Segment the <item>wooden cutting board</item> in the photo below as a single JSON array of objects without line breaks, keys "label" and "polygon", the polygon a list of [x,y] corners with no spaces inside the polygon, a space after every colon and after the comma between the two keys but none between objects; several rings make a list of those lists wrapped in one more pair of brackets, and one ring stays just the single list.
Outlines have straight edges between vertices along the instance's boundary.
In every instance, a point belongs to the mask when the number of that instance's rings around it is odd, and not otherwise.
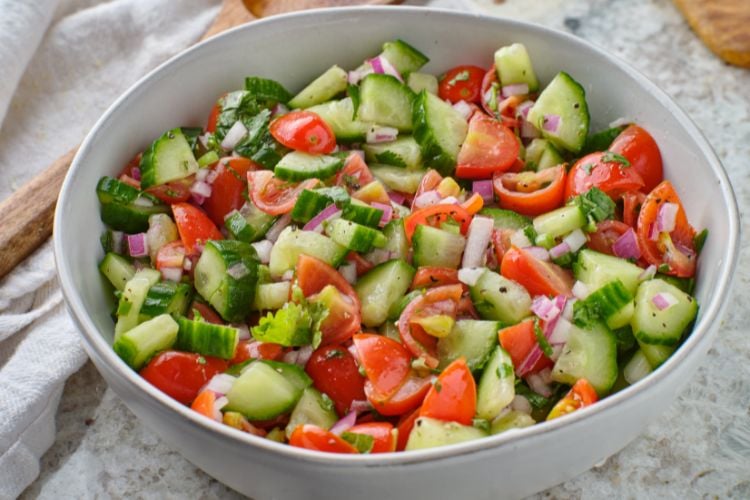
[{"label": "wooden cutting board", "polygon": [[727,62],[740,67],[750,68],[750,0],[674,0],[675,4],[683,14],[691,27],[714,53]]}]

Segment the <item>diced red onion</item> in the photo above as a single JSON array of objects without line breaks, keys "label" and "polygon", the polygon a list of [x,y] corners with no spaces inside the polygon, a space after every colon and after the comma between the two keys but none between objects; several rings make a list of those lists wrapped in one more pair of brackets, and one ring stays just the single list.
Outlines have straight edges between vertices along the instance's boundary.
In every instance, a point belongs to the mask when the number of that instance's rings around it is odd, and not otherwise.
[{"label": "diced red onion", "polygon": [[429,206],[434,205],[440,202],[442,198],[439,193],[435,190],[431,190],[423,193],[414,199],[414,208],[423,208]]},{"label": "diced red onion", "polygon": [[479,267],[484,264],[484,257],[487,246],[489,245],[494,227],[494,221],[491,217],[475,216],[472,220],[468,228],[466,244],[462,261],[462,268],[470,268]]},{"label": "diced red onion", "polygon": [[390,191],[389,190],[388,195],[392,202],[402,205],[406,199],[405,195],[399,192],[394,191]]},{"label": "diced red onion", "polygon": [[131,170],[131,177],[137,181],[141,181],[141,172],[139,167],[133,167]]},{"label": "diced red onion", "polygon": [[269,229],[266,234],[266,239],[267,239],[275,243],[281,233],[286,227],[290,225],[291,221],[291,214],[288,213],[281,216]]},{"label": "diced red onion", "polygon": [[467,121],[473,112],[473,108],[464,100],[460,100],[452,105],[453,109],[454,109],[464,117]]},{"label": "diced red onion", "polygon": [[372,68],[375,73],[382,74],[387,74],[393,76],[403,83],[403,79],[400,73],[396,69],[390,62],[386,57],[378,56],[373,58],[368,61]]},{"label": "diced red onion", "polygon": [[294,271],[295,270],[291,269],[286,271],[282,274],[281,279],[283,281],[291,281],[294,277]]},{"label": "diced red onion", "polygon": [[356,347],[356,345],[352,344],[347,348],[351,355],[352,355],[358,366],[362,363],[361,362],[358,350]]},{"label": "diced red onion", "polygon": [[205,202],[206,198],[205,196],[200,195],[196,193],[191,193],[191,200],[194,204],[201,205]]},{"label": "diced red onion", "polygon": [[531,306],[531,311],[542,320],[549,323],[560,315],[561,311],[557,306],[554,301],[545,296],[539,296],[535,297]]},{"label": "diced red onion", "polygon": [[438,203],[438,204],[451,205],[456,205],[460,204],[459,200],[456,197],[452,196],[448,196],[448,197],[441,199]]},{"label": "diced red onion", "polygon": [[521,120],[521,125],[520,134],[522,138],[527,139],[532,139],[540,137],[541,135],[537,129],[532,123],[526,120]]},{"label": "diced red onion", "polygon": [[567,254],[572,250],[567,242],[564,241],[559,244],[553,247],[549,251],[550,258],[557,259]]},{"label": "diced red onion", "polygon": [[656,221],[656,230],[660,233],[665,232],[670,233],[675,229],[676,223],[676,218],[679,208],[678,204],[672,203],[663,203],[658,210]]},{"label": "diced red onion", "polygon": [[479,181],[473,181],[472,186],[472,192],[480,195],[486,204],[492,203],[494,200],[494,195],[493,184],[492,180],[481,180]]},{"label": "diced red onion", "polygon": [[273,246],[273,242],[269,240],[263,240],[256,242],[252,243],[252,245],[256,251],[259,259],[262,264],[268,264],[270,260],[270,257]]},{"label": "diced red onion", "polygon": [[569,337],[572,327],[572,323],[567,319],[561,316],[557,320],[553,329],[552,330],[548,339],[551,345],[561,345],[566,343]]},{"label": "diced red onion", "polygon": [[351,284],[355,284],[357,280],[357,274],[356,265],[352,262],[348,262],[340,266],[338,270],[343,277]]},{"label": "diced red onion", "polygon": [[154,205],[153,201],[148,198],[144,196],[138,196],[133,202],[134,205],[142,207],[153,207]]},{"label": "diced red onion", "polygon": [[656,293],[652,298],[652,301],[658,310],[663,311],[670,308],[678,303],[678,301],[676,297],[670,293],[666,292]]},{"label": "diced red onion", "polygon": [[535,365],[541,358],[543,354],[537,342],[535,342],[533,347],[526,357],[522,362],[516,369],[516,374],[520,377],[525,376]]},{"label": "diced red onion", "polygon": [[288,113],[289,112],[289,108],[285,105],[281,103],[276,103],[271,110],[271,118]]},{"label": "diced red onion", "polygon": [[204,390],[210,390],[215,393],[222,396],[227,394],[231,389],[238,378],[224,373],[220,373],[213,376],[209,381],[204,388]]},{"label": "diced red onion", "polygon": [[537,246],[530,246],[523,249],[530,254],[535,258],[539,260],[546,261],[550,261],[550,254],[545,248]]},{"label": "diced red onion", "polygon": [[148,256],[148,247],[146,237],[146,233],[138,233],[131,235],[127,235],[127,242],[129,255],[136,258]]},{"label": "diced red onion", "polygon": [[655,275],[658,268],[654,265],[649,265],[638,277],[639,281],[644,281],[652,279]]},{"label": "diced red onion", "polygon": [[527,118],[529,111],[534,104],[534,102],[530,100],[526,100],[517,106],[516,111],[516,118],[523,118],[524,120]]},{"label": "diced red onion", "polygon": [[366,134],[366,141],[368,144],[372,144],[395,141],[398,136],[398,129],[391,127],[378,126],[376,125],[369,128]]},{"label": "diced red onion", "polygon": [[233,150],[236,146],[238,144],[244,139],[248,132],[247,128],[244,125],[239,119],[233,125],[227,132],[224,138],[221,143],[222,148],[227,151]]},{"label": "diced red onion", "polygon": [[366,63],[365,65],[355,70],[349,71],[347,75],[347,80],[349,84],[353,85],[357,85],[363,78],[369,74],[373,73],[372,65]]},{"label": "diced red onion", "polygon": [[281,360],[285,363],[290,364],[297,364],[297,359],[298,361],[299,354],[298,350],[291,350],[283,355]]},{"label": "diced red onion", "polygon": [[239,280],[243,278],[249,274],[249,270],[246,265],[242,262],[238,262],[227,268],[226,273],[234,279]]},{"label": "diced red onion", "polygon": [[533,246],[533,244],[524,232],[524,231],[519,229],[514,232],[510,235],[510,243],[514,246],[521,248],[528,248]]},{"label": "diced red onion", "polygon": [[298,352],[296,363],[299,366],[304,368],[312,355],[313,349],[311,345],[301,346]]},{"label": "diced red onion", "polygon": [[390,260],[393,256],[392,252],[380,248],[376,248],[371,251],[365,255],[365,259],[374,266]]},{"label": "diced red onion", "polygon": [[576,252],[586,244],[587,240],[586,236],[581,229],[576,229],[566,236],[562,241],[569,245],[571,252]]},{"label": "diced red onion", "polygon": [[238,340],[247,340],[251,338],[250,330],[247,324],[241,323],[233,324],[231,326],[237,329],[238,333]]},{"label": "diced red onion", "polygon": [[564,348],[564,344],[553,344],[551,345],[552,349],[552,353],[550,357],[551,360],[556,362],[559,358]]},{"label": "diced red onion", "polygon": [[[562,318],[562,314],[566,307],[567,297],[558,294],[552,301],[555,307],[559,312],[548,320],[545,320],[543,333],[548,340],[557,327],[558,323]],[[555,310],[551,310],[547,312],[551,317]]]},{"label": "diced red onion", "polygon": [[322,232],[323,227],[323,222],[333,219],[341,214],[341,210],[333,203],[324,209],[303,226],[303,230],[318,232],[318,233]]},{"label": "diced red onion", "polygon": [[210,185],[219,177],[220,171],[223,172],[226,168],[223,162],[218,167],[214,169],[210,169],[206,176],[205,182]]},{"label": "diced red onion", "polygon": [[379,223],[379,226],[384,226],[391,220],[393,212],[393,206],[377,202],[372,202],[371,206],[384,212]]},{"label": "diced red onion", "polygon": [[560,127],[561,119],[559,115],[551,114],[545,114],[543,118],[543,122],[542,127],[545,131],[549,132],[556,133]]},{"label": "diced red onion", "polygon": [[221,409],[226,406],[229,402],[225,396],[221,396],[214,401],[214,408],[213,406],[214,413],[214,420],[221,422],[222,420],[222,416]]},{"label": "diced red onion", "polygon": [[576,281],[572,289],[572,292],[575,297],[582,300],[586,298],[590,293],[588,286],[584,283],[580,281]]},{"label": "diced red onion", "polygon": [[373,408],[370,402],[366,400],[353,400],[350,406],[350,410],[355,412],[358,414],[363,413],[369,411]]},{"label": "diced red onion", "polygon": [[638,244],[635,232],[632,228],[630,228],[625,232],[613,243],[612,248],[614,254],[618,257],[626,259],[638,259],[641,257],[641,253]]},{"label": "diced red onion", "polygon": [[660,234],[656,223],[651,223],[649,227],[649,240],[653,241],[657,241],[659,238],[659,234]]},{"label": "diced red onion", "polygon": [[549,386],[544,382],[539,374],[530,374],[525,378],[530,388],[535,392],[545,397],[551,396],[552,392]]},{"label": "diced red onion", "polygon": [[196,173],[195,180],[198,181],[205,181],[210,171],[210,169],[206,168],[200,168]]},{"label": "diced red onion", "polygon": [[507,98],[508,97],[520,95],[525,95],[529,93],[529,87],[527,83],[523,83],[516,84],[506,85],[502,87],[502,96]]},{"label": "diced red onion", "polygon": [[571,322],[573,318],[574,306],[578,299],[574,298],[569,298],[567,300],[561,316]]},{"label": "diced red onion", "polygon": [[165,280],[173,282],[179,282],[182,277],[183,271],[182,267],[162,267],[160,271],[163,278]]},{"label": "diced red onion", "polygon": [[532,410],[532,407],[530,403],[527,398],[521,395],[516,395],[510,404],[512,410],[527,414],[530,414]]},{"label": "diced red onion", "polygon": [[485,267],[466,267],[458,270],[458,279],[463,283],[471,287],[475,285],[480,277],[486,271]]},{"label": "diced red onion", "polygon": [[191,186],[190,190],[191,194],[200,196],[205,199],[211,196],[212,191],[212,187],[207,182],[203,181],[197,181]]},{"label": "diced red onion", "polygon": [[350,411],[347,415],[342,418],[337,422],[330,428],[330,432],[338,436],[345,432],[355,425],[357,416],[357,413],[354,411]]},{"label": "diced red onion", "polygon": [[695,251],[694,250],[683,245],[676,241],[673,241],[674,247],[684,255],[689,257],[695,255]]},{"label": "diced red onion", "polygon": [[183,264],[182,266],[185,271],[189,271],[192,269],[193,263],[191,259],[188,258],[183,260]]}]

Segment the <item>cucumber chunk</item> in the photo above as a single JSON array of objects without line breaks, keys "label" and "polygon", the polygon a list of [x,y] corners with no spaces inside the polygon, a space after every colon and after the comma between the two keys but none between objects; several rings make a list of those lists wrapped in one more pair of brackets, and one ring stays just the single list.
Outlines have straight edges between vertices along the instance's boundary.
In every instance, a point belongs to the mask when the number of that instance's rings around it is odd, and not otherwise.
[{"label": "cucumber chunk", "polygon": [[[590,117],[583,87],[565,72],[559,72],[542,92],[528,114],[528,120],[541,132],[543,137],[557,146],[574,153],[580,152],[586,140],[588,134]],[[551,120],[560,119],[556,128],[547,123]]]},{"label": "cucumber chunk", "polygon": [[372,228],[339,218],[331,221],[325,224],[325,232],[333,241],[351,250],[362,253],[370,251],[374,247],[381,248],[385,246],[387,242],[387,238],[379,231]]},{"label": "cucumber chunk", "polygon": [[593,251],[585,248],[579,252],[577,260],[573,267],[575,278],[589,286],[589,290],[594,291],[615,280],[620,280],[629,293],[634,295],[640,283],[640,279],[643,269],[623,259]]},{"label": "cucumber chunk", "polygon": [[585,378],[594,388],[600,396],[605,396],[610,391],[618,377],[617,354],[616,338],[606,326],[601,325],[592,325],[585,329],[574,326],[560,356],[553,367],[552,374],[553,380],[573,386],[579,378]]},{"label": "cucumber chunk", "polygon": [[440,363],[437,369],[441,370],[460,357],[464,357],[470,370],[474,371],[483,367],[487,361],[498,341],[498,331],[501,325],[495,321],[473,320],[462,320],[456,321],[449,335],[439,339],[437,346]]},{"label": "cucumber chunk", "polygon": [[417,94],[424,90],[432,94],[436,95],[438,94],[439,84],[437,77],[431,74],[415,72],[409,74],[407,80],[407,84],[412,91]]},{"label": "cucumber chunk", "polygon": [[342,210],[341,218],[369,227],[378,227],[383,215],[383,211],[379,209],[370,206],[352,197],[351,203]]},{"label": "cucumber chunk", "polygon": [[233,359],[239,338],[239,331],[234,327],[210,323],[203,321],[193,320],[180,316],[177,321],[179,326],[179,331],[174,346],[178,350],[192,352],[207,356],[213,356],[225,359]]},{"label": "cucumber chunk", "polygon": [[288,106],[292,108],[308,108],[314,105],[328,101],[340,93],[345,91],[348,83],[346,71],[335,64],[309,84],[288,102]]},{"label": "cucumber chunk", "polygon": [[[635,336],[641,343],[672,346],[678,343],[688,325],[695,319],[698,309],[697,303],[693,298],[676,287],[660,279],[654,279],[641,283],[635,296],[635,311],[632,318],[631,325]],[[655,305],[654,299],[657,295],[676,303],[662,310]]]},{"label": "cucumber chunk", "polygon": [[279,373],[294,387],[301,392],[312,385],[313,381],[307,374],[302,367],[294,364],[287,363],[270,360],[262,360],[259,362],[266,364]]},{"label": "cucumber chunk", "polygon": [[167,281],[163,281],[154,284],[149,290],[139,312],[142,321],[162,314],[183,315],[186,313],[193,295],[191,286],[186,283],[176,283]]},{"label": "cucumber chunk", "polygon": [[523,229],[529,226],[532,222],[530,218],[510,210],[489,207],[480,209],[479,215],[487,216],[493,219],[495,229],[511,229],[516,230]]},{"label": "cucumber chunk", "polygon": [[402,298],[409,288],[415,273],[415,269],[402,259],[394,259],[376,266],[360,278],[354,287],[362,305],[361,313],[363,324],[368,327],[377,327],[386,321],[390,309],[398,300]]},{"label": "cucumber chunk", "polygon": [[152,356],[161,351],[169,349],[175,341],[179,328],[177,322],[168,314],[163,314],[138,325],[117,337],[113,345],[113,350],[132,368],[137,371],[141,369]]},{"label": "cucumber chunk", "polygon": [[349,195],[345,189],[336,185],[335,187],[315,189],[313,190],[303,190],[298,197],[291,214],[293,220],[302,223],[306,223],[324,209],[332,204],[336,204],[339,208],[344,207],[350,203],[350,199]]},{"label": "cucumber chunk", "polygon": [[122,291],[125,287],[126,283],[135,275],[135,268],[127,259],[113,252],[108,252],[100,264],[99,268],[102,273],[116,289]]},{"label": "cucumber chunk", "polygon": [[330,400],[325,398],[318,390],[312,387],[308,387],[304,391],[301,397],[295,406],[285,430],[285,433],[288,439],[296,428],[300,425],[311,424],[329,430],[338,419],[337,415]]},{"label": "cucumber chunk", "polygon": [[141,180],[142,189],[185,178],[197,172],[199,167],[189,143],[187,139],[180,128],[175,128],[166,132],[149,146],[143,154],[140,162]]},{"label": "cucumber chunk", "polygon": [[383,44],[381,56],[386,58],[405,79],[411,73],[417,71],[425,65],[430,60],[427,56],[403,40],[397,39]]},{"label": "cucumber chunk", "polygon": [[629,384],[633,384],[640,380],[652,372],[653,368],[644,354],[643,350],[639,349],[632,357],[625,366],[623,370],[623,377]]},{"label": "cucumber chunk", "polygon": [[576,302],[574,308],[574,320],[586,323],[592,320],[604,320],[610,329],[617,329],[629,324],[634,312],[633,295],[629,293],[620,280],[618,279],[603,286],[592,293],[584,300]]},{"label": "cucumber chunk", "polygon": [[344,165],[344,159],[335,156],[321,155],[314,155],[296,151],[292,151],[281,158],[274,168],[274,175],[280,179],[295,182],[313,178],[322,179],[328,179],[337,173]]},{"label": "cucumber chunk", "polygon": [[537,138],[532,140],[526,149],[525,159],[527,169],[539,171],[556,166],[564,162],[564,158],[551,142],[545,139]]},{"label": "cucumber chunk", "polygon": [[250,243],[257,241],[263,238],[266,233],[277,219],[276,217],[268,214],[259,209],[251,200],[247,200],[241,209],[230,212],[225,218],[224,225],[232,239]]},{"label": "cucumber chunk", "polygon": [[134,274],[134,276],[126,283],[119,301],[117,311],[117,322],[115,326],[115,340],[117,340],[122,334],[138,325],[140,317],[140,311],[150,288],[159,281],[161,276],[158,271],[151,269],[142,269]]},{"label": "cucumber chunk", "polygon": [[348,97],[341,100],[335,101],[331,101],[307,108],[308,110],[317,114],[331,127],[338,142],[361,142],[365,140],[367,132],[373,125],[355,118],[355,109],[352,98]]},{"label": "cucumber chunk", "polygon": [[657,368],[671,356],[676,349],[676,346],[671,346],[643,343],[639,341],[640,349],[641,350],[653,369]]},{"label": "cucumber chunk", "polygon": [[281,309],[289,299],[291,286],[289,281],[282,281],[282,282],[258,284],[252,309],[260,311],[269,310]]},{"label": "cucumber chunk", "polygon": [[334,267],[338,266],[348,253],[348,249],[325,236],[311,231],[304,231],[288,227],[283,230],[272,249],[269,264],[269,269],[272,277],[278,278],[287,271],[295,268],[299,255],[303,253],[320,259]]},{"label": "cucumber chunk", "polygon": [[367,161],[371,163],[376,163],[385,164],[410,169],[419,169],[422,165],[422,158],[420,146],[412,136],[402,136],[393,141],[375,144],[367,144],[363,145]]},{"label": "cucumber chunk", "polygon": [[515,377],[513,364],[509,354],[501,346],[496,346],[481,376],[477,389],[477,407],[476,416],[481,419],[492,420],[499,416],[504,408],[512,402],[515,396]]},{"label": "cucumber chunk", "polygon": [[257,284],[259,264],[256,251],[249,243],[233,240],[207,241],[195,269],[195,287],[198,293],[217,310],[223,319],[229,322],[240,322],[249,312],[254,296]]},{"label": "cucumber chunk", "polygon": [[425,165],[436,169],[443,175],[451,175],[456,164],[457,155],[468,131],[468,124],[462,115],[451,106],[436,96],[423,90],[419,93],[414,101],[412,118],[414,126],[413,136],[420,145]]},{"label": "cucumber chunk", "polygon": [[412,119],[411,110],[414,94],[408,87],[391,75],[374,73],[366,76],[360,83],[360,103],[357,114],[359,120],[397,128],[401,132],[410,132],[412,128]]},{"label": "cucumber chunk", "polygon": [[536,422],[530,415],[519,411],[510,410],[502,413],[492,421],[490,433],[493,435],[498,434],[513,429],[528,427],[535,424]]},{"label": "cucumber chunk", "polygon": [[460,266],[462,256],[466,243],[466,238],[458,234],[454,234],[450,232],[425,225],[418,225],[416,228],[412,237],[413,249],[413,258],[415,266],[433,266],[446,267],[456,269]]},{"label": "cucumber chunk", "polygon": [[100,179],[96,189],[98,199],[101,205],[100,218],[105,224],[116,230],[132,234],[146,231],[149,227],[148,220],[151,215],[169,212],[169,206],[162,203],[157,199],[135,188],[116,179],[105,176]]},{"label": "cucumber chunk", "polygon": [[424,169],[408,170],[400,167],[389,165],[373,164],[369,166],[372,174],[390,190],[411,194],[415,194],[422,179],[428,171]]},{"label": "cucumber chunk", "polygon": [[477,310],[482,318],[501,322],[507,325],[516,323],[531,314],[531,297],[524,287],[514,281],[508,279],[501,275],[487,269],[470,289],[471,297]]},{"label": "cucumber chunk", "polygon": [[415,422],[405,448],[407,451],[412,450],[430,448],[463,442],[481,438],[487,436],[486,432],[471,426],[467,426],[454,422],[448,422],[426,417],[419,417]]},{"label": "cucumber chunk", "polygon": [[247,366],[226,395],[228,402],[225,408],[226,411],[237,411],[250,420],[266,420],[274,418],[291,410],[300,398],[303,390],[296,387],[281,374],[269,365],[259,361],[254,361]]},{"label": "cucumber chunk", "polygon": [[409,252],[409,244],[405,232],[403,218],[391,220],[384,228],[383,232],[387,239],[387,242],[384,248],[387,251],[394,257],[399,259],[406,260]]},{"label": "cucumber chunk", "polygon": [[508,46],[502,47],[495,52],[494,56],[494,60],[499,79],[503,86],[515,84],[527,84],[530,93],[534,92],[539,88],[539,83],[536,76],[529,56],[525,46],[519,42]]},{"label": "cucumber chunk", "polygon": [[567,234],[586,225],[587,221],[583,213],[577,205],[567,205],[538,216],[533,219],[533,226],[538,235],[545,235],[550,238],[556,238]]}]

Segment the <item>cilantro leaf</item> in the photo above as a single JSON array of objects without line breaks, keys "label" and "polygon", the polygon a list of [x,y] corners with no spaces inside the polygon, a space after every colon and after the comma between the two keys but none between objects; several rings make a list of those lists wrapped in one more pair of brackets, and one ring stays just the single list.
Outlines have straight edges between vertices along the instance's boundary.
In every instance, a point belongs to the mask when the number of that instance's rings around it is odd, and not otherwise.
[{"label": "cilantro leaf", "polygon": [[369,453],[372,449],[374,444],[374,440],[373,436],[365,434],[356,433],[348,432],[344,432],[341,436],[344,440],[353,445],[359,452],[364,454]]},{"label": "cilantro leaf", "polygon": [[694,237],[693,242],[696,255],[700,254],[705,244],[708,234],[708,229],[704,229]]},{"label": "cilantro leaf", "polygon": [[285,346],[293,346],[314,345],[320,342],[320,324],[329,312],[325,306],[319,303],[302,305],[290,302],[282,308],[261,318],[258,325],[252,328],[252,335],[258,341],[275,343]]},{"label": "cilantro leaf", "polygon": [[526,398],[534,409],[539,409],[544,408],[549,405],[550,399],[539,394],[530,389],[521,379],[517,379],[515,386],[515,393]]},{"label": "cilantro leaf", "polygon": [[607,219],[611,219],[614,215],[615,208],[615,204],[609,196],[596,187],[593,187],[586,192],[575,197],[572,202],[577,205],[588,221],[590,226],[595,226],[596,223]]},{"label": "cilantro leaf", "polygon": [[622,167],[629,167],[632,165],[627,158],[620,154],[610,151],[606,151],[601,158],[601,162],[613,162],[621,164]]},{"label": "cilantro leaf", "polygon": [[553,350],[547,339],[544,334],[539,324],[539,319],[535,317],[534,324],[534,331],[536,339],[538,344],[543,353],[548,357],[553,356]]}]

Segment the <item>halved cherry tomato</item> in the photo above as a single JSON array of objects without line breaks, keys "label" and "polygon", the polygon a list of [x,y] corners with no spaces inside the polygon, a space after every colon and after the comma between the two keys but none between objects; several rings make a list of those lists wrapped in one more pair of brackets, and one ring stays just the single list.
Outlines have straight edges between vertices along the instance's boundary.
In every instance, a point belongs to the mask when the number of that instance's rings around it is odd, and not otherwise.
[{"label": "halved cherry tomato", "polygon": [[340,344],[321,346],[314,351],[307,364],[305,369],[312,379],[315,387],[320,391],[328,395],[332,400],[339,415],[344,415],[349,412],[353,400],[365,400],[364,384],[366,379],[360,374],[355,360],[347,348]]},{"label": "halved cherry tomato", "polygon": [[191,405],[191,409],[215,421],[221,421],[219,417],[222,413],[215,411],[216,394],[212,391],[206,390],[201,392],[196,396]]},{"label": "halved cherry tomato", "polygon": [[547,416],[546,420],[551,420],[573,412],[579,409],[593,404],[598,401],[598,396],[592,385],[585,379],[579,379],[572,387],[565,397],[558,401]]},{"label": "halved cherry tomato", "polygon": [[[641,208],[637,224],[638,243],[644,258],[648,263],[660,267],[660,271],[678,277],[690,277],[695,274],[696,262],[696,254],[694,245],[695,231],[688,221],[685,211],[678,195],[669,181],[663,181],[647,196]],[[669,233],[660,233],[656,241],[651,239],[652,228],[656,223],[660,208],[665,203],[675,203],[678,207],[674,230]]]},{"label": "halved cherry tomato", "polygon": [[133,179],[140,177],[134,172],[135,168],[139,170],[142,153],[139,153],[129,161],[123,168],[117,176],[118,178],[125,175]]},{"label": "halved cherry tomato", "polygon": [[357,191],[370,183],[375,179],[369,168],[360,154],[352,153],[347,156],[344,167],[336,175],[335,181],[336,185],[345,187],[350,193]]},{"label": "halved cherry tomato", "polygon": [[177,240],[162,246],[157,252],[155,260],[156,269],[160,271],[165,268],[183,268],[186,251],[184,246],[181,240]]},{"label": "halved cherry tomato", "polygon": [[585,156],[576,162],[568,174],[564,197],[568,199],[586,192],[593,187],[596,187],[608,195],[614,200],[618,200],[624,192],[640,190],[644,184],[642,177],[635,169],[614,159],[607,161],[610,153],[596,152]]},{"label": "halved cherry tomato", "polygon": [[533,216],[550,211],[562,205],[565,185],[566,173],[564,164],[536,172],[505,173],[494,176],[493,185],[500,207],[524,214]]},{"label": "halved cherry tomato", "polygon": [[631,227],[623,222],[612,220],[605,220],[597,224],[597,229],[594,233],[590,233],[587,247],[598,252],[607,254],[614,255],[612,246],[622,234],[628,231]]},{"label": "halved cherry tomato", "polygon": [[[422,179],[414,196],[414,201],[422,194],[429,191],[435,190],[444,178],[434,169],[429,169],[425,175]],[[413,212],[417,208],[412,205],[411,208]]]},{"label": "halved cherry tomato", "polygon": [[462,100],[471,103],[480,103],[482,82],[486,71],[478,66],[462,65],[453,68],[447,71],[441,78],[439,83],[438,94],[441,99],[455,103]]},{"label": "halved cherry tomato", "polygon": [[425,288],[437,286],[456,284],[460,283],[458,276],[458,272],[456,269],[432,266],[423,266],[418,268],[414,276],[411,286],[412,289],[421,288]]},{"label": "halved cherry tomato", "polygon": [[404,219],[404,227],[407,238],[410,242],[417,225],[423,224],[438,227],[443,223],[451,219],[460,224],[460,229],[462,234],[466,234],[469,225],[471,221],[472,215],[464,208],[459,205],[437,204],[418,209],[414,211]]},{"label": "halved cherry tomato", "polygon": [[412,371],[405,381],[391,397],[387,398],[377,391],[371,382],[367,381],[365,385],[365,393],[369,402],[370,402],[379,414],[387,416],[396,416],[401,415],[421,405],[427,392],[432,385],[433,377],[421,377],[417,375]]},{"label": "halved cherry tomato", "polygon": [[373,437],[373,446],[370,453],[383,453],[392,452],[396,450],[397,441],[396,437],[396,433],[393,432],[394,428],[392,424],[388,422],[370,422],[353,425],[347,432],[351,433],[368,435]]},{"label": "halved cherry tomato", "polygon": [[246,340],[240,340],[237,345],[234,356],[230,361],[230,365],[241,363],[250,359],[255,359],[278,360],[284,352],[284,347],[278,344],[267,342],[250,341]]},{"label": "halved cherry tomato", "polygon": [[471,425],[476,409],[476,384],[464,358],[460,357],[445,368],[428,392],[421,408],[420,415],[445,421],[452,421],[467,425]]},{"label": "halved cherry tomato", "polygon": [[177,203],[172,205],[172,210],[179,234],[181,240],[185,247],[187,254],[193,254],[196,250],[196,245],[203,244],[207,241],[212,240],[222,240],[223,236],[216,226],[201,209],[187,203]]},{"label": "halved cherry tomato", "polygon": [[373,334],[358,334],[353,337],[354,344],[357,350],[360,364],[367,375],[368,381],[372,384],[374,389],[383,399],[387,399],[394,395],[403,384],[411,371],[411,357],[406,348],[399,343],[387,337]]},{"label": "halved cherry tomato", "polygon": [[191,196],[190,189],[194,181],[194,176],[190,176],[190,177],[147,188],[146,192],[156,197],[165,203],[170,204],[184,202],[190,199]]},{"label": "halved cherry tomato", "polygon": [[270,125],[269,129],[272,136],[281,144],[292,149],[312,154],[327,154],[332,152],[336,146],[335,136],[331,128],[320,116],[313,112],[300,110],[287,113],[276,118]]},{"label": "halved cherry tomato", "polygon": [[309,424],[304,424],[296,427],[292,433],[289,440],[290,445],[307,449],[326,452],[339,453],[358,453],[357,449],[352,445],[337,435],[330,432],[315,425]]},{"label": "halved cherry tomato", "polygon": [[405,448],[409,438],[410,434],[419,415],[421,407],[408,414],[404,414],[399,420],[397,426],[398,433],[397,440],[397,451],[403,451]]},{"label": "halved cherry tomato", "polygon": [[404,344],[414,356],[421,359],[428,367],[433,368],[437,367],[439,361],[437,357],[437,339],[425,332],[421,325],[413,320],[439,314],[457,317],[458,304],[464,291],[462,285],[455,284],[441,286],[429,289],[426,293],[415,298],[405,307],[397,323],[400,335]]},{"label": "halved cherry tomato", "polygon": [[467,179],[489,179],[496,173],[501,173],[506,171],[514,165],[520,150],[520,144],[515,135],[509,128],[496,120],[481,113],[475,113],[470,122],[468,132],[458,154],[456,172],[457,177]]},{"label": "halved cherry tomato", "polygon": [[636,124],[630,125],[618,135],[610,146],[608,150],[623,155],[630,163],[632,168],[639,173],[644,183],[643,190],[648,192],[654,189],[663,179],[663,166],[660,151],[656,142],[648,132]]},{"label": "halved cherry tomato", "polygon": [[[496,266],[499,267],[506,252],[512,248],[512,244],[510,239],[515,230],[509,229],[494,229],[491,238],[493,248],[496,260]],[[495,267],[493,266],[489,266],[489,262],[487,267]]]},{"label": "halved cherry tomato", "polygon": [[[521,366],[523,362],[537,343],[536,336],[534,330],[534,320],[530,318],[511,326],[499,330],[498,337],[501,346],[507,351],[511,358],[513,365],[516,369]],[[529,371],[529,373],[537,373],[545,368],[553,366],[553,362],[543,354],[542,356]]]},{"label": "halved cherry tomato", "polygon": [[208,118],[206,128],[206,132],[213,133],[215,132],[220,114],[222,109],[221,104],[226,93],[220,97],[212,108]]},{"label": "halved cherry tomato", "polygon": [[299,183],[290,183],[274,177],[273,172],[267,170],[247,171],[248,187],[252,201],[262,211],[270,215],[281,215],[291,211],[299,195],[303,190],[315,188],[320,182],[316,179],[309,179]]},{"label": "halved cherry tomato", "polygon": [[194,299],[189,308],[187,315],[188,319],[194,319],[195,315],[195,311],[197,311],[201,318],[208,323],[224,325],[225,323],[221,317],[214,311],[212,307],[202,302],[195,300]]},{"label": "halved cherry tomato", "polygon": [[228,366],[227,361],[218,358],[191,353],[175,351],[165,351],[154,357],[140,372],[141,376],[163,392],[180,402],[184,404],[190,404],[195,398],[200,390],[213,376],[226,370]]},{"label": "halved cherry tomato", "polygon": [[334,304],[329,304],[329,313],[321,325],[322,340],[323,344],[347,341],[360,327],[361,313],[360,315],[361,306],[358,296],[352,287],[341,274],[328,264],[316,258],[302,254],[298,259],[296,270],[297,282],[305,297],[311,298],[320,292],[328,285],[333,285],[343,296],[343,300],[336,300]]},{"label": "halved cherry tomato", "polygon": [[489,115],[494,116],[497,110],[492,108],[486,98],[488,96],[488,92],[494,84],[497,88],[496,102],[500,100],[500,95],[499,80],[497,74],[496,67],[493,65],[485,74],[482,81],[480,101],[483,108]]},{"label": "halved cherry tomato", "polygon": [[572,296],[572,288],[574,281],[570,272],[551,262],[546,262],[538,259],[526,250],[514,247],[506,252],[501,263],[501,274],[505,277],[515,281],[524,286],[532,296],[542,295],[547,296],[555,296],[559,295]]},{"label": "halved cherry tomato", "polygon": [[635,229],[639,213],[646,196],[643,192],[627,192],[622,195],[623,203],[623,222],[629,226]]},{"label": "halved cherry tomato", "polygon": [[258,168],[257,164],[249,159],[241,157],[228,157],[220,160],[212,167],[217,176],[211,185],[211,195],[204,202],[202,206],[208,215],[217,226],[222,226],[226,215],[233,210],[240,208],[245,203],[244,193],[247,188],[247,172]]}]

